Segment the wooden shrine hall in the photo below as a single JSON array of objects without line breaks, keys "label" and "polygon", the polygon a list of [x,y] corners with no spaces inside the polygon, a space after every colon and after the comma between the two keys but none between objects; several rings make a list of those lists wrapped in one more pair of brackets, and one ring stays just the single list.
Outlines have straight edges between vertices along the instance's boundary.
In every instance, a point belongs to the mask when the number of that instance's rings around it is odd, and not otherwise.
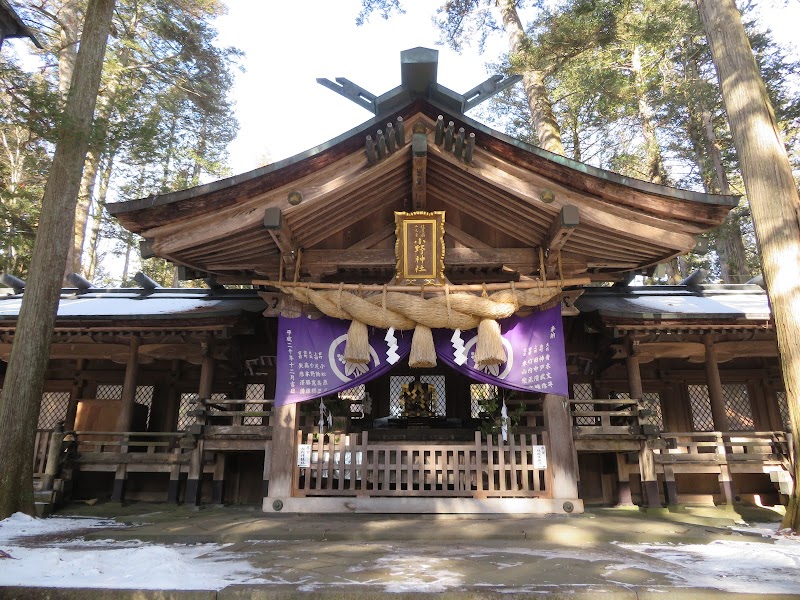
[{"label": "wooden shrine hall", "polygon": [[[257,504],[266,512],[581,513],[585,504],[659,506],[686,503],[781,503],[791,484],[786,399],[766,293],[757,285],[704,285],[693,277],[677,286],[632,286],[633,277],[694,248],[700,235],[721,224],[739,198],[680,190],[622,177],[519,142],[472,120],[463,113],[517,81],[496,76],[461,95],[437,83],[437,51],[418,47],[401,53],[401,85],[378,97],[346,79],[320,82],[373,113],[374,119],[294,158],[196,188],[109,205],[109,210],[127,229],[143,237],[142,254],[171,260],[186,280],[205,278],[208,289],[164,289],[140,275],[137,288],[100,290],[83,281],[62,292],[33,461],[43,503],[63,498]],[[6,277],[0,292],[0,387],[12,342],[25,282]]]}]

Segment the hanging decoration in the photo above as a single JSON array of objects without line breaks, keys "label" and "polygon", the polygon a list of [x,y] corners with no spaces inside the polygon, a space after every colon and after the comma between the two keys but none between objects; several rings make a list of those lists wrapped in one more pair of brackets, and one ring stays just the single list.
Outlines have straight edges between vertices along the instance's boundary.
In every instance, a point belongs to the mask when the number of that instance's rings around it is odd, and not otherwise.
[{"label": "hanging decoration", "polygon": [[507,407],[506,402],[504,397],[503,402],[501,410],[501,432],[503,442],[508,442],[508,430],[509,420]]},{"label": "hanging decoration", "polygon": [[324,400],[320,399],[319,412],[319,417],[318,426],[320,435],[324,435],[325,431],[326,419],[326,414],[327,408],[324,402]]},{"label": "hanging decoration", "polygon": [[536,307],[556,300],[562,289],[557,282],[547,285],[540,282],[526,285],[509,285],[484,297],[464,292],[451,293],[449,287],[445,287],[444,294],[427,297],[396,291],[387,291],[387,285],[379,293],[359,294],[344,290],[343,284],[333,289],[313,289],[309,286],[284,284],[280,289],[303,304],[312,305],[327,316],[360,324],[350,326],[345,355],[348,364],[365,364],[369,362],[366,327],[392,328],[396,331],[416,330],[415,337],[420,336],[416,343],[417,350],[413,367],[430,367],[436,364],[433,348],[430,344],[429,329],[463,330],[477,329],[481,342],[477,358],[481,366],[496,365],[503,361],[497,321],[511,316],[521,307]]}]

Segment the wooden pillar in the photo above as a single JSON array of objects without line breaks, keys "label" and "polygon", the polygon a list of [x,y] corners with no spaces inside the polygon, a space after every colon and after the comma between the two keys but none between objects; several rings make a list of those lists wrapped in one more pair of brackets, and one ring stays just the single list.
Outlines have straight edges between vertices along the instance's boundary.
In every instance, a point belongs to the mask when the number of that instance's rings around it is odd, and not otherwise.
[{"label": "wooden pillar", "polygon": [[673,430],[678,432],[682,431],[687,432],[693,431],[694,427],[693,415],[687,382],[684,379],[671,386],[675,393],[675,399],[678,400],[679,406],[678,416],[681,420],[682,426]]},{"label": "wooden pillar", "polygon": [[618,483],[617,506],[633,506],[630,482],[630,475],[626,458],[626,453],[622,452],[615,453],[616,459]]},{"label": "wooden pillar", "polygon": [[[201,432],[190,460],[190,468],[187,482],[185,504],[200,505],[203,471],[204,440]],[[213,356],[212,343],[210,342],[205,346],[201,369],[198,396],[201,400],[211,399],[213,386],[215,363]]]},{"label": "wooden pillar", "polygon": [[735,494],[733,487],[733,483],[729,467],[726,463],[725,464],[720,465],[720,473],[718,477],[721,492],[726,505],[729,506],[733,506]]},{"label": "wooden pillar", "polygon": [[782,431],[784,426],[776,393],[774,389],[768,382],[768,371],[764,367],[763,377],[753,381],[754,393],[754,397],[762,405],[765,421],[760,425],[756,425],[756,430]]},{"label": "wooden pillar", "polygon": [[135,402],[138,371],[138,352],[140,344],[140,339],[138,335],[134,334],[130,339],[129,353],[126,367],[121,400],[121,407],[117,422],[117,431],[123,432],[130,431],[133,417],[133,406]]},{"label": "wooden pillar", "polygon": [[167,503],[178,503],[179,497],[181,475],[180,466],[174,466],[170,468],[170,476],[167,494]]},{"label": "wooden pillar", "polygon": [[273,444],[272,440],[265,440],[264,461],[262,479],[262,497],[265,498],[269,495],[269,483],[271,478],[272,444]]},{"label": "wooden pillar", "polygon": [[169,384],[167,396],[167,404],[164,416],[164,426],[163,430],[167,432],[173,432],[177,430],[177,424],[180,401],[180,393],[178,387],[180,376],[180,360],[173,360],[169,377]]},{"label": "wooden pillar", "polygon": [[226,466],[226,452],[218,452],[216,455],[216,459],[212,484],[212,504],[223,505],[224,493],[224,482]]},{"label": "wooden pillar", "polygon": [[72,387],[70,393],[70,397],[64,421],[64,429],[69,431],[74,429],[75,421],[77,413],[78,401],[82,398],[86,381],[84,380],[83,372],[86,367],[86,359],[81,358],[76,361],[76,370],[73,379]]},{"label": "wooden pillar", "polygon": [[166,378],[159,378],[153,382],[153,390],[148,427],[148,431],[153,433],[169,431],[165,416],[168,410],[169,394],[169,387]]},{"label": "wooden pillar", "polygon": [[626,365],[629,387],[629,395],[631,399],[641,400],[643,396],[643,389],[640,370],[639,361],[637,357],[633,355],[629,355],[626,359]]},{"label": "wooden pillar", "polygon": [[60,472],[61,457],[63,445],[64,429],[60,423],[56,423],[50,438],[50,442],[46,464],[45,473],[41,481],[42,489],[46,491],[52,491],[54,488],[54,482]]},{"label": "wooden pillar", "polygon": [[[287,498],[291,497],[293,483],[292,479],[294,468],[297,421],[297,404],[289,404],[272,409],[274,414],[272,444],[270,460],[270,478],[268,488],[268,498],[273,499]],[[265,510],[271,509],[265,501]]]},{"label": "wooden pillar", "polygon": [[707,384],[715,430],[725,432],[729,430],[725,407],[725,403],[712,334],[706,333],[702,337],[705,348],[705,365]]},{"label": "wooden pillar", "polygon": [[667,504],[671,506],[678,504],[678,500],[677,487],[674,470],[674,467],[670,465],[664,465],[664,487]]},{"label": "wooden pillar", "polygon": [[543,401],[544,426],[547,431],[550,442],[548,465],[552,475],[552,484],[551,497],[558,499],[578,499],[578,479],[577,456],[573,438],[571,420],[565,406],[566,398],[551,394],[545,394]]},{"label": "wooden pillar", "polygon": [[770,416],[762,386],[760,380],[752,379],[748,379],[746,383],[748,399],[750,403],[754,426],[754,431],[768,431],[772,429],[770,421]]},{"label": "wooden pillar", "polygon": [[643,505],[648,508],[661,507],[661,502],[655,466],[653,450],[647,446],[646,441],[642,440],[639,452],[639,464],[643,497]]},{"label": "wooden pillar", "polygon": [[[180,361],[176,359],[171,361],[171,368],[168,381],[168,387],[166,395],[166,405],[164,413],[163,430],[167,432],[173,432],[177,430],[177,424],[180,401],[180,391],[178,386],[180,378]],[[178,503],[180,498],[181,483],[186,480],[186,476],[182,473],[179,464],[170,468],[170,477],[168,486],[167,499],[167,503]]]},{"label": "wooden pillar", "polygon": [[213,388],[215,362],[212,353],[210,345],[204,352],[201,368],[200,379],[198,391],[198,395],[200,399],[210,399],[212,394]]},{"label": "wooden pillar", "polygon": [[[643,498],[643,506],[648,507],[660,507],[661,503],[653,453],[652,449],[643,440],[639,453],[639,464]],[[629,394],[632,399],[642,400],[643,394],[643,389],[638,358],[633,353],[632,341],[629,336],[627,340],[628,354],[626,361],[626,367],[629,386]]]},{"label": "wooden pillar", "polygon": [[[138,352],[140,344],[140,337],[134,333],[130,340],[128,360],[127,360],[121,400],[120,412],[117,421],[116,430],[120,432],[126,432],[131,430],[136,392],[138,373]],[[120,503],[124,501],[125,489],[127,478],[127,468],[126,464],[120,464],[115,473],[111,501]],[[127,452],[127,445],[122,445],[119,449],[123,452]]]}]

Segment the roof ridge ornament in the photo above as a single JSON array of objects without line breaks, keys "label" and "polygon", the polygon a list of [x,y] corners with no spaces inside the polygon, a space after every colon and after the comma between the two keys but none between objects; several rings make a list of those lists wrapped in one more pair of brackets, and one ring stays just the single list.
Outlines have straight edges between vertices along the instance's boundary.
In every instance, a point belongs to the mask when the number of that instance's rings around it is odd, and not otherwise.
[{"label": "roof ridge ornament", "polygon": [[505,77],[497,73],[464,94],[459,94],[438,83],[437,79],[438,67],[438,50],[419,47],[401,51],[401,85],[379,96],[343,77],[337,77],[334,82],[326,78],[316,78],[317,82],[377,115],[389,112],[418,97],[424,97],[437,102],[448,109],[462,114],[522,80],[520,75]]}]

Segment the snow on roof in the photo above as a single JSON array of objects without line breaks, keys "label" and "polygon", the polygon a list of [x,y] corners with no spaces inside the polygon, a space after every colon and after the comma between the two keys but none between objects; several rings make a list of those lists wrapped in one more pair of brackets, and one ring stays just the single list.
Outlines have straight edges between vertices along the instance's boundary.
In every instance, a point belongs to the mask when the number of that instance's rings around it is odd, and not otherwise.
[{"label": "snow on roof", "polygon": [[[158,289],[150,291],[133,288],[107,290],[91,290],[81,294],[78,290],[62,290],[57,319],[125,318],[130,319],[161,318],[199,318],[211,316],[234,315],[243,312],[262,312],[267,306],[254,290],[226,290],[219,292],[206,289]],[[15,319],[19,314],[24,294],[4,294],[0,288],[0,320]]]},{"label": "snow on roof", "polygon": [[762,321],[771,319],[771,313],[766,292],[757,285],[705,285],[691,288],[686,286],[647,286],[623,288],[589,288],[575,303],[581,312],[598,311],[601,316],[627,319],[714,320],[751,320]]}]

